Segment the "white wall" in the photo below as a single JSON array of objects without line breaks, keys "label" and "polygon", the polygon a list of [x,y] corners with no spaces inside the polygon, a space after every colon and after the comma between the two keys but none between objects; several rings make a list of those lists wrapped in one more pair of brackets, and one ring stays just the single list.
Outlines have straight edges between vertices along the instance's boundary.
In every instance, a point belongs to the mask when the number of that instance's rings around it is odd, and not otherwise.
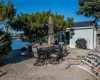
[{"label": "white wall", "polygon": [[[75,48],[76,43],[74,42],[79,38],[84,38],[87,42],[87,48],[89,49],[93,49],[94,47],[95,44],[96,46],[96,42],[94,45],[94,41],[93,43],[94,39],[96,41],[95,37],[93,37],[93,34],[94,30],[92,29],[77,29],[75,30],[74,31],[75,35],[73,35],[73,36],[70,40],[70,46],[71,48]],[[95,34],[94,33],[94,35],[95,35]]]},{"label": "white wall", "polygon": [[96,29],[94,29],[94,48],[98,47],[97,46],[97,38]]}]

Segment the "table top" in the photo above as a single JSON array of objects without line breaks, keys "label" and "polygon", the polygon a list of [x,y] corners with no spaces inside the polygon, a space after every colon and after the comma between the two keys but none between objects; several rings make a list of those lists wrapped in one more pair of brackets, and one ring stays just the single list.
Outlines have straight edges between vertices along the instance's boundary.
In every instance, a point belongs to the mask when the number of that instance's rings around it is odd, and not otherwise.
[{"label": "table top", "polygon": [[38,49],[47,50],[58,49],[60,47],[58,46],[54,46],[56,45],[52,46],[38,46]]}]

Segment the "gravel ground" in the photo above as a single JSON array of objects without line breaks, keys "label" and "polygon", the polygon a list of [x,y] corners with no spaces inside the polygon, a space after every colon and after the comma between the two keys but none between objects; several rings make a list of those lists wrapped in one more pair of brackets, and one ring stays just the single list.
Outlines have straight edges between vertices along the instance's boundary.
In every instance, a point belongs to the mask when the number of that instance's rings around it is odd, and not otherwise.
[{"label": "gravel ground", "polygon": [[[13,61],[13,63],[8,62],[10,63],[8,65],[8,63],[4,66],[0,67],[0,80],[97,80],[94,77],[85,71],[81,69],[76,65],[73,65],[71,66],[67,69],[66,69],[68,64],[71,64],[78,63],[74,60],[67,59],[73,57],[80,55],[84,55],[83,56],[90,50],[86,50],[72,49],[68,48],[68,49],[70,53],[65,59],[66,60],[62,62],[59,64],[55,64],[57,65],[53,64],[53,65],[51,64],[40,66],[34,66],[35,60],[34,58],[28,59],[21,59],[18,61],[14,63],[14,62],[14,59],[16,59],[17,59],[18,56],[16,56],[16,58],[10,58],[9,57],[9,62],[10,61]],[[13,60],[10,60],[11,59],[13,59]]]}]

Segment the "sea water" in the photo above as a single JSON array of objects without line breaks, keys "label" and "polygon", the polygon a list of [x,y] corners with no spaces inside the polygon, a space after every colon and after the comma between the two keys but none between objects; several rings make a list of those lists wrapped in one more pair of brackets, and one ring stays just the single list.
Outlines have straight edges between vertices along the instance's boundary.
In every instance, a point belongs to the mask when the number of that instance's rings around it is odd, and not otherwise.
[{"label": "sea water", "polygon": [[23,47],[25,47],[26,44],[28,44],[28,42],[25,42],[18,38],[13,38],[12,41],[12,46],[11,44],[13,51],[15,49],[19,49]]}]

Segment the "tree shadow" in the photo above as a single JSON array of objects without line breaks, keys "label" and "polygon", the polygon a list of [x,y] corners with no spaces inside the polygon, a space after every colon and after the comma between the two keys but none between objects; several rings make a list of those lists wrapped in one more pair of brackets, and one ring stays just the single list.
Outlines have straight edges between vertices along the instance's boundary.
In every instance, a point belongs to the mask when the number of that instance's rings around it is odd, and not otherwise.
[{"label": "tree shadow", "polygon": [[21,62],[25,60],[27,60],[33,58],[33,56],[21,56],[20,53],[20,49],[14,49],[16,50],[12,50],[12,52],[10,54],[3,58],[3,62],[2,66],[9,64],[12,64]]},{"label": "tree shadow", "polygon": [[0,78],[1,77],[7,74],[7,72],[3,72],[5,73],[0,74]]}]

